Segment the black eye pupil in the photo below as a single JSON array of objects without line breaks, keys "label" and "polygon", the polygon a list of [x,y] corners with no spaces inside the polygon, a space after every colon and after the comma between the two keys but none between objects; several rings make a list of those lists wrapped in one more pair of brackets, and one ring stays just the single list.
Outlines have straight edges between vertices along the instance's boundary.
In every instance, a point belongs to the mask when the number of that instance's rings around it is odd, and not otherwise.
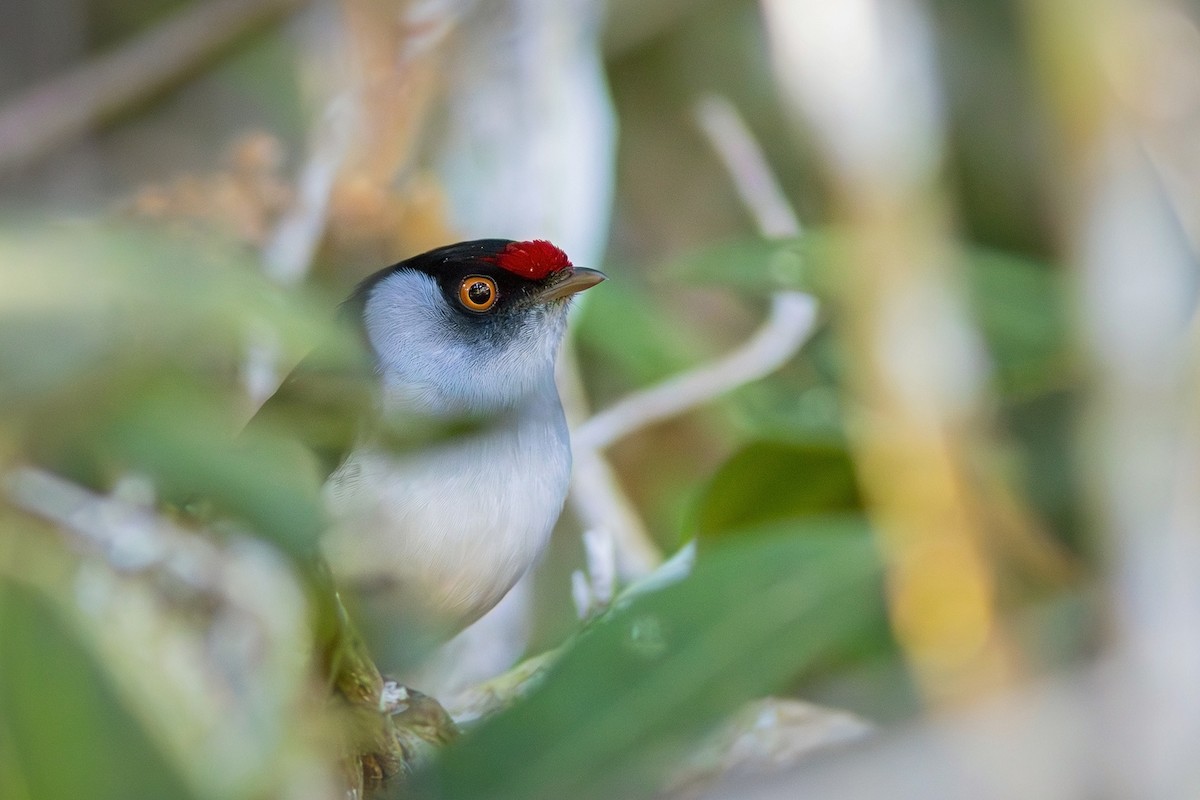
[{"label": "black eye pupil", "polygon": [[485,282],[476,282],[469,287],[467,295],[473,304],[480,305],[484,305],[490,301],[492,294],[491,288]]}]

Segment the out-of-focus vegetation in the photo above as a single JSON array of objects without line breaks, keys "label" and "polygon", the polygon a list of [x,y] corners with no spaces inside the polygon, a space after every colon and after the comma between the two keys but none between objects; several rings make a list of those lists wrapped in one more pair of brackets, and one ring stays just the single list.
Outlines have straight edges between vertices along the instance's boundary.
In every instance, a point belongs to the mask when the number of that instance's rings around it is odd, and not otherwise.
[{"label": "out-of-focus vegetation", "polygon": [[[1189,754],[1200,732],[1197,626],[1195,356],[1196,120],[1200,119],[1200,32],[1192,5],[1167,3],[682,0],[536,3],[400,0],[287,2],[15,0],[0,16],[0,798],[329,798],[356,792],[443,798],[634,797],[681,791],[736,796],[990,796],[1193,796],[1200,783]],[[282,376],[316,346],[354,345],[334,321],[338,301],[362,275],[431,246],[476,235],[551,239],[612,277],[578,309],[563,375],[573,422],[746,342],[782,291],[812,294],[820,311],[812,334],[782,368],[600,449],[578,449],[575,494],[515,616],[438,661],[436,695],[464,728],[456,738],[436,705],[389,693],[312,564],[324,523],[319,481],[287,425],[237,436]],[[715,94],[738,109],[804,227],[797,237],[766,230],[751,162],[720,158],[697,119],[697,101]],[[916,790],[894,785],[898,767],[929,777]]]}]

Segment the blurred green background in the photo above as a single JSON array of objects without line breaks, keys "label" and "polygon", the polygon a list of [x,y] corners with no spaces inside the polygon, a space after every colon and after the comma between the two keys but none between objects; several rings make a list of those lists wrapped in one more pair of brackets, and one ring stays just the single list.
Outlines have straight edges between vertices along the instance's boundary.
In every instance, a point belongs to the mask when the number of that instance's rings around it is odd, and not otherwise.
[{"label": "blurred green background", "polygon": [[[883,569],[871,537],[846,415],[847,346],[841,337],[837,275],[849,233],[838,227],[826,169],[807,131],[789,122],[774,82],[759,5],[749,0],[611,0],[598,44],[618,126],[612,218],[602,266],[613,278],[578,311],[574,336],[588,401],[593,409],[735,347],[753,331],[780,287],[814,292],[823,302],[821,325],[803,351],[778,371],[698,410],[624,438],[608,455],[656,546],[668,554],[699,536],[699,564],[689,581],[635,599],[582,628],[569,602],[571,573],[585,564],[579,522],[567,515],[536,575],[529,656],[568,643],[564,655],[530,697],[484,723],[418,782],[419,790],[446,797],[607,797],[644,795],[656,788],[696,736],[751,698],[773,692],[837,706],[883,724],[912,718],[925,706],[887,623]],[[285,441],[237,452],[227,442],[253,410],[240,377],[247,343],[267,331],[280,364],[289,365],[331,334],[335,303],[359,277],[432,244],[448,229],[437,173],[421,155],[438,130],[419,113],[396,125],[419,141],[406,165],[381,183],[397,193],[383,199],[354,183],[330,205],[330,227],[301,288],[263,277],[262,256],[314,138],[322,15],[267,14],[170,80],[102,114],[102,122],[0,172],[0,470],[35,464],[101,492],[132,472],[151,481],[161,502],[209,495],[236,534],[260,537],[274,553],[306,553],[320,532],[317,486],[291,469]],[[162,574],[117,570],[106,590],[148,592],[137,622],[114,631],[124,605],[88,606],[88,560],[112,563],[107,545],[81,545],[16,506],[0,497],[0,797],[264,797],[337,795],[319,682],[287,658],[224,658],[224,608],[208,583],[177,591]],[[1087,658],[1096,646],[1091,584],[1093,548],[1082,527],[1072,440],[1080,373],[1045,184],[1051,152],[1017,4],[994,0],[929,3],[948,131],[943,185],[961,254],[955,272],[984,346],[984,409],[968,472],[993,476],[1034,538],[992,546],[996,599],[1013,646],[1033,672]],[[199,4],[150,0],[0,0],[0,112],[32,87],[113,50]],[[809,233],[797,241],[764,241],[694,117],[698,99],[722,94],[741,112]],[[171,694],[188,673],[148,669],[158,655],[201,663],[203,693],[229,691],[228,718],[207,719]],[[304,636],[275,621],[271,600],[256,599],[243,608],[264,650],[304,649]],[[226,722],[260,744],[226,779],[212,779],[235,757],[210,741]],[[172,651],[171,626],[196,632],[192,649]],[[271,699],[250,711],[241,700],[276,682]],[[143,643],[147,663],[119,656]]]}]

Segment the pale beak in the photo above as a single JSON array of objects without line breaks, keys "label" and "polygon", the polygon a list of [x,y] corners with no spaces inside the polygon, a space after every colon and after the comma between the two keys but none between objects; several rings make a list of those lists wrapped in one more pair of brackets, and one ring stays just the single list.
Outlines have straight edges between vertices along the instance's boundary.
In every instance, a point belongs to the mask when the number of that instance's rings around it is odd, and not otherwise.
[{"label": "pale beak", "polygon": [[571,267],[564,278],[547,287],[535,296],[535,302],[545,302],[568,297],[598,284],[607,279],[603,273],[593,269],[578,267]]}]

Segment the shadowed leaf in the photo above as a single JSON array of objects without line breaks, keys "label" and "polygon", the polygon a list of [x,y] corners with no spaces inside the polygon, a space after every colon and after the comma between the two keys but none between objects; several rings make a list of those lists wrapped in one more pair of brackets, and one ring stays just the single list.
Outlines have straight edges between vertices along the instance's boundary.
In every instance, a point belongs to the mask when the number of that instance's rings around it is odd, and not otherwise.
[{"label": "shadowed leaf", "polygon": [[136,797],[183,798],[191,796],[148,737],[125,710],[122,700],[105,680],[88,652],[65,630],[61,621],[31,592],[0,582],[0,795],[15,800],[85,797],[94,800],[123,800]]},{"label": "shadowed leaf", "polygon": [[757,442],[746,446],[725,463],[713,477],[703,495],[696,512],[695,533],[702,538],[715,537],[752,526],[816,515],[852,511],[860,507],[860,503],[853,464],[845,449],[834,445]]},{"label": "shadowed leaf", "polygon": [[738,539],[704,554],[691,577],[660,592],[643,596],[585,631],[528,700],[486,722],[441,760],[424,785],[431,796],[453,798],[596,798],[647,795],[693,740],[745,701],[776,689],[803,669],[832,656],[880,616],[879,567],[863,523],[850,517],[776,527],[760,536]]}]

